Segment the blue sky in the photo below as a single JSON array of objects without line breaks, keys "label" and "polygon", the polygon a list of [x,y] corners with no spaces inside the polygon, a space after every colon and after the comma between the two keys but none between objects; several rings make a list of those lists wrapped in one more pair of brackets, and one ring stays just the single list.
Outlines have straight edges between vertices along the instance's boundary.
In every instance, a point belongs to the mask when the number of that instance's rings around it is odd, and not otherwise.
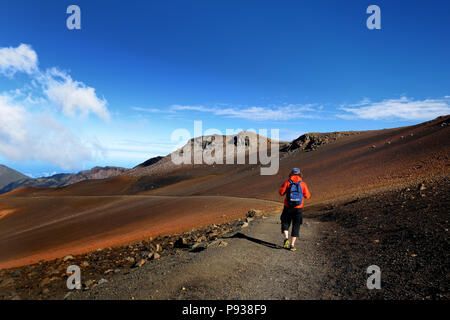
[{"label": "blue sky", "polygon": [[[131,167],[153,156],[169,154],[175,147],[170,134],[179,127],[193,131],[193,120],[202,120],[204,129],[280,129],[280,139],[290,140],[305,132],[378,129],[418,123],[450,112],[450,25],[448,21],[450,6],[449,1],[221,1],[94,1],[15,1],[0,2],[0,162],[27,174],[37,176],[59,172],[72,172],[98,165],[113,165]],[[368,30],[366,9],[371,3],[381,7],[381,30]],[[81,8],[81,30],[68,30],[66,8],[75,3]]]}]

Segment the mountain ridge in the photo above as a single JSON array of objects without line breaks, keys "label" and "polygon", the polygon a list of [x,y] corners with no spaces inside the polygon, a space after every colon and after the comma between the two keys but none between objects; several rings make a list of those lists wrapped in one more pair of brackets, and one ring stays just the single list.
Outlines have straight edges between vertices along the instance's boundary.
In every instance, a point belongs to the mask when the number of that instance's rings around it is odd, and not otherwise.
[{"label": "mountain ridge", "polygon": [[0,194],[5,193],[24,187],[51,188],[62,187],[85,180],[111,178],[126,172],[128,169],[120,167],[107,166],[103,167],[97,166],[88,170],[84,170],[77,173],[62,173],[53,175],[49,177],[31,178],[27,177],[13,181],[5,185],[0,188]]}]

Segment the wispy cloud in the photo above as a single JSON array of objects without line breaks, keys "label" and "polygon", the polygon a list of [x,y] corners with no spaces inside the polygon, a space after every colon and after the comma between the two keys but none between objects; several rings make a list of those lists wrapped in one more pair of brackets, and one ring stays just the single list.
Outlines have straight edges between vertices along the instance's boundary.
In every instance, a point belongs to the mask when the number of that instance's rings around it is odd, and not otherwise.
[{"label": "wispy cloud", "polygon": [[337,115],[338,117],[346,119],[358,119],[381,120],[427,120],[442,115],[450,114],[450,97],[446,96],[447,97],[436,99],[415,100],[407,97],[402,97],[398,99],[389,99],[378,102],[373,102],[366,99],[359,104],[347,106],[341,106],[339,109],[345,112]]},{"label": "wispy cloud", "polygon": [[160,109],[154,108],[149,108],[135,107],[131,107],[132,110],[143,112],[150,113],[167,113],[167,110]]},{"label": "wispy cloud", "polygon": [[273,120],[274,121],[295,119],[304,118],[313,118],[318,117],[317,112],[320,109],[315,105],[307,105],[289,104],[287,105],[262,107],[258,106],[244,107],[237,107],[224,105],[218,106],[209,106],[197,105],[193,106],[185,105],[173,105],[171,108],[172,111],[193,111],[197,112],[210,113],[215,115],[248,120],[261,121]]}]

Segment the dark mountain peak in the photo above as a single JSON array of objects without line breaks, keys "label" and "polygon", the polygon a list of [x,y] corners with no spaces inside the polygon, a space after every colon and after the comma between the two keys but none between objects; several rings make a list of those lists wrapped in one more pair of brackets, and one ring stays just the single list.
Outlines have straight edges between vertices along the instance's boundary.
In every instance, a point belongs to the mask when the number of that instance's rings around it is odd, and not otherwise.
[{"label": "dark mountain peak", "polygon": [[341,138],[362,133],[363,132],[357,131],[344,131],[340,132],[318,133],[317,132],[309,133],[304,134],[294,140],[289,144],[281,148],[280,151],[284,152],[293,151],[298,149],[306,151],[312,151],[323,145],[331,143]]},{"label": "dark mountain peak", "polygon": [[159,156],[151,158],[144,162],[140,164],[133,168],[143,168],[148,167],[158,162],[164,158],[163,156]]},{"label": "dark mountain peak", "polygon": [[29,178],[25,175],[19,172],[4,165],[0,164],[0,189],[9,184],[16,181]]}]

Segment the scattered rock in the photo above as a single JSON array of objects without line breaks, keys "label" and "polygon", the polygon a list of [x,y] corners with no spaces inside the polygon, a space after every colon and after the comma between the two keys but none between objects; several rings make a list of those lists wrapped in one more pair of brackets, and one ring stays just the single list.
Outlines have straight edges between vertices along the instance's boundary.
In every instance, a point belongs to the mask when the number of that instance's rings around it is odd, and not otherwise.
[{"label": "scattered rock", "polygon": [[134,263],[135,261],[134,257],[128,257],[124,260],[126,260],[131,263]]},{"label": "scattered rock", "polygon": [[214,241],[209,244],[208,243],[208,247],[224,247],[228,246],[228,243],[222,240],[216,240]]},{"label": "scattered rock", "polygon": [[243,228],[249,227],[247,226],[250,225],[246,222],[245,222],[240,226]]},{"label": "scattered rock", "polygon": [[219,247],[224,247],[228,246],[228,243],[224,241],[220,241],[219,243]]},{"label": "scattered rock", "polygon": [[210,232],[207,234],[209,239],[212,239],[217,237],[219,235],[215,232]]},{"label": "scattered rock", "polygon": [[66,300],[72,295],[72,292],[68,292],[64,297],[63,299]]},{"label": "scattered rock", "polygon": [[163,250],[161,245],[160,244],[156,244],[156,252],[162,252],[162,250]]},{"label": "scattered rock", "polygon": [[42,290],[42,294],[46,294],[45,295],[49,293],[50,292],[48,288],[46,288]]},{"label": "scattered rock", "polygon": [[105,283],[108,283],[108,280],[107,280],[103,278],[99,280],[97,284],[97,285],[101,285]]},{"label": "scattered rock", "polygon": [[85,287],[88,289],[94,285],[96,281],[94,280],[89,280],[85,282]]},{"label": "scattered rock", "polygon": [[203,243],[197,243],[192,246],[190,251],[195,253],[200,252],[204,250],[205,250],[207,245],[206,245]]},{"label": "scattered rock", "polygon": [[41,281],[40,286],[41,288],[45,286],[54,281],[59,280],[59,278],[57,277],[54,277],[50,278],[46,278]]},{"label": "scattered rock", "polygon": [[146,262],[148,260],[144,259],[141,259],[141,260],[137,262],[134,266],[134,267],[138,267],[139,268],[143,266]]},{"label": "scattered rock", "polygon": [[104,274],[106,275],[115,271],[113,269],[109,269],[105,271]]},{"label": "scattered rock", "polygon": [[419,186],[419,190],[421,191],[426,190],[426,187],[424,183],[421,183]]},{"label": "scattered rock", "polygon": [[152,260],[156,260],[160,258],[160,253],[159,255],[156,251],[154,254],[153,252]]},{"label": "scattered rock", "polygon": [[61,260],[64,262],[71,260],[75,259],[74,258],[72,255],[68,255],[66,256]]},{"label": "scattered rock", "polygon": [[86,261],[83,261],[81,264],[82,267],[88,267],[89,265],[90,264]]}]

